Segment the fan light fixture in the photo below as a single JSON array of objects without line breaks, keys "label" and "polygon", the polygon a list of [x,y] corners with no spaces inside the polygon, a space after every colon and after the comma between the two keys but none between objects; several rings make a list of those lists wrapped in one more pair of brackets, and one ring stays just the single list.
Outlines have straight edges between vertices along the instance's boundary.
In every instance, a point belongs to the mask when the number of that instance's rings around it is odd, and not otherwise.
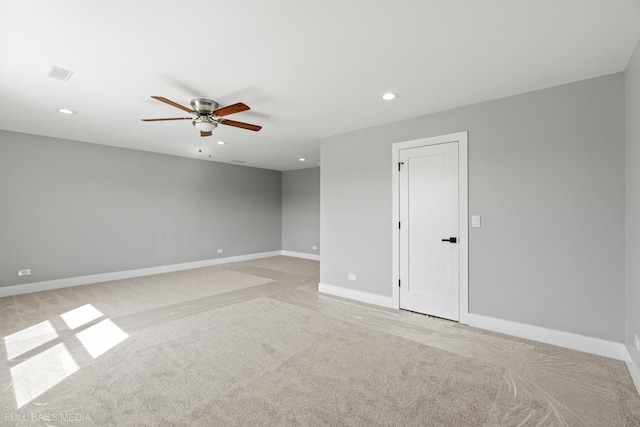
[{"label": "fan light fixture", "polygon": [[216,128],[217,127],[217,123],[208,119],[209,118],[203,117],[199,117],[195,119],[194,119],[192,123],[197,128],[202,132],[210,132]]}]

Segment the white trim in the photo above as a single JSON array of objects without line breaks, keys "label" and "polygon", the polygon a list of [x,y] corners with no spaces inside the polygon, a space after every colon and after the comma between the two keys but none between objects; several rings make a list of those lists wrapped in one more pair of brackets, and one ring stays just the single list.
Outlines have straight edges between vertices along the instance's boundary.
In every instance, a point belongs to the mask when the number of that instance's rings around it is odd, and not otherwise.
[{"label": "white trim", "polygon": [[281,253],[284,257],[285,256],[300,258],[318,261],[320,261],[320,255],[316,254],[312,254],[297,252],[282,250]]},{"label": "white trim", "polygon": [[626,354],[626,358],[625,362],[631,376],[635,385],[637,391],[640,395],[640,370],[631,357],[628,348]]},{"label": "white trim", "polygon": [[400,270],[399,241],[400,235],[398,227],[399,217],[399,181],[398,166],[400,150],[410,148],[453,142],[458,142],[459,184],[459,222],[460,226],[459,233],[459,266],[460,270],[459,281],[459,323],[469,324],[469,306],[468,302],[469,286],[468,262],[469,240],[468,225],[469,221],[468,206],[468,132],[464,131],[445,135],[401,142],[392,144],[392,285],[392,294],[393,308],[400,309],[400,301],[398,283],[400,279]]},{"label": "white trim", "polygon": [[98,274],[53,280],[37,282],[4,287],[0,287],[0,297],[24,294],[28,293],[51,290],[75,286],[79,286],[103,282],[171,272],[204,267],[235,262],[240,262],[250,260],[282,255],[283,251],[274,251],[252,254],[206,260],[154,267],[123,271]]},{"label": "white trim", "polygon": [[459,227],[460,244],[459,261],[460,265],[459,288],[459,323],[468,324],[469,320],[469,296],[469,232],[468,228],[469,222],[468,195],[468,132],[461,132],[459,135],[459,143],[458,147],[459,151]]},{"label": "white trim", "polygon": [[369,304],[391,308],[397,308],[394,303],[393,298],[345,288],[321,283],[318,283],[318,292],[349,299]]},{"label": "white trim", "polygon": [[516,322],[469,313],[468,317],[470,326],[532,340],[615,359],[626,361],[629,357],[625,344],[596,338],[550,329]]}]

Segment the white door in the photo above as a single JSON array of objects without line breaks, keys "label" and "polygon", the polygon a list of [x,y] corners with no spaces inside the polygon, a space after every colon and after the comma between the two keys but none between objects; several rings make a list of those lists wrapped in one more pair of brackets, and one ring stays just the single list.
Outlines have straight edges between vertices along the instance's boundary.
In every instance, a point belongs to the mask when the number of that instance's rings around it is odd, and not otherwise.
[{"label": "white door", "polygon": [[459,256],[458,163],[458,141],[406,149],[399,151],[400,171],[399,181],[400,235],[400,308],[458,321],[459,317]]}]

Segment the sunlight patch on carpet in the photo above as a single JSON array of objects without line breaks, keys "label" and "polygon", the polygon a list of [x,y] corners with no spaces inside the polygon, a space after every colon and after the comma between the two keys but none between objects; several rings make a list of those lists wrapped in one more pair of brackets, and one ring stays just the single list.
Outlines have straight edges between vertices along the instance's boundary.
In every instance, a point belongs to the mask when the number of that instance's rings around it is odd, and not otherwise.
[{"label": "sunlight patch on carpet", "polygon": [[4,339],[8,360],[11,360],[58,337],[57,333],[49,321],[44,321],[19,331],[10,335],[5,336]]},{"label": "sunlight patch on carpet", "polygon": [[76,336],[84,346],[91,356],[95,359],[125,340],[130,336],[117,326],[110,320],[106,319],[93,326],[90,327],[83,331],[79,332]]},{"label": "sunlight patch on carpet", "polygon": [[17,408],[20,408],[53,387],[78,370],[78,366],[64,344],[60,343],[47,350],[40,353],[11,368],[11,373],[16,401]]},{"label": "sunlight patch on carpet", "polygon": [[71,330],[84,325],[104,315],[91,304],[87,304],[85,305],[69,311],[60,315],[61,319],[62,318]]}]

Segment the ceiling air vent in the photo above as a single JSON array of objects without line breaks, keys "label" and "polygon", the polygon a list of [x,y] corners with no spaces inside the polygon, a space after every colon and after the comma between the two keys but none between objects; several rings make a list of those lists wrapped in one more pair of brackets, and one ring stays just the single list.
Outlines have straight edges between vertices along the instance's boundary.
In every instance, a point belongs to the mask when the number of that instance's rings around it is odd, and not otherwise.
[{"label": "ceiling air vent", "polygon": [[246,164],[247,162],[248,161],[238,160],[231,160],[230,163],[242,164]]},{"label": "ceiling air vent", "polygon": [[48,74],[49,77],[60,80],[64,81],[68,81],[73,73],[73,71],[70,71],[56,66],[52,66]]}]

